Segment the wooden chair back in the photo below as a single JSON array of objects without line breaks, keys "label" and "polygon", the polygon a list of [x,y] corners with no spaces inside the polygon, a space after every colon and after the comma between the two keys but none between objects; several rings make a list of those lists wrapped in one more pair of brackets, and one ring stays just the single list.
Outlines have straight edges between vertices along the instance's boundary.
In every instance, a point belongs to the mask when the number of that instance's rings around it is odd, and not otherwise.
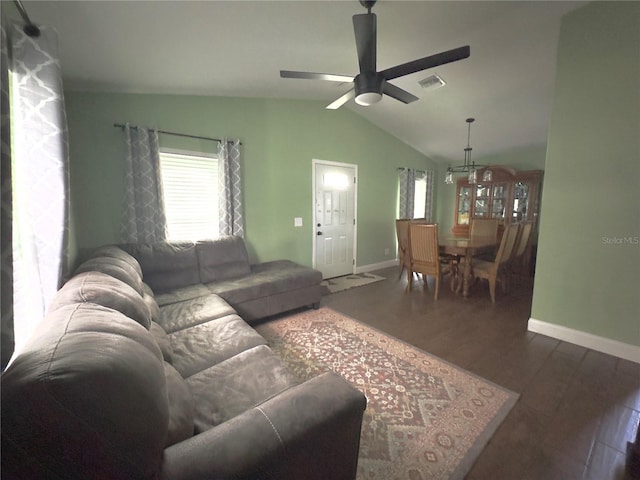
[{"label": "wooden chair back", "polygon": [[[438,239],[438,229],[437,224],[427,224],[410,222],[409,227],[409,249],[410,265],[408,269],[408,289],[411,288],[413,272],[422,273],[423,276],[428,275],[435,277],[435,292],[434,297],[437,301],[438,295],[441,272]],[[425,278],[424,284],[426,289],[427,283]]]},{"label": "wooden chair back", "polygon": [[503,290],[506,294],[509,274],[508,268],[512,253],[516,244],[516,240],[519,234],[520,226],[517,224],[510,224],[505,227],[496,256],[494,261],[474,260],[473,269],[473,274],[475,277],[487,279],[489,282],[491,301],[495,303],[495,296],[496,284],[499,279],[502,284]]},{"label": "wooden chair back", "polygon": [[421,268],[420,273],[424,273],[434,275],[439,272],[440,264],[438,246],[438,229],[436,224],[432,224],[410,223],[409,230],[409,245],[412,269],[415,264]]},{"label": "wooden chair back", "polygon": [[521,258],[524,254],[529,242],[533,228],[533,222],[524,222],[519,225],[521,225],[521,229],[519,237],[513,253],[513,258]]},{"label": "wooden chair back", "polygon": [[497,240],[499,220],[497,219],[473,219],[471,223],[470,230],[470,239],[479,238],[479,237],[486,238],[490,238],[494,240]]},{"label": "wooden chair back", "polygon": [[506,226],[502,237],[498,251],[496,255],[495,264],[496,268],[499,268],[511,259],[511,256],[518,236],[519,226],[518,224],[511,224]]}]

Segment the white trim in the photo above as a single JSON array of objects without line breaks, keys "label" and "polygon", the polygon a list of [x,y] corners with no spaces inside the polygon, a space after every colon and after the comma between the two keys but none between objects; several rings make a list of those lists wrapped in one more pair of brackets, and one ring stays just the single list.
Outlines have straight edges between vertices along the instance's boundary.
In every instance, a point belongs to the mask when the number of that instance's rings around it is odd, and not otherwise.
[{"label": "white trim", "polygon": [[365,265],[361,267],[360,266],[356,267],[355,272],[356,274],[372,272],[373,271],[393,267],[398,267],[398,260],[396,259],[394,260],[389,260],[382,262],[374,264]]},{"label": "white trim", "polygon": [[528,320],[528,331],[544,335],[591,349],[634,362],[640,363],[640,346],[625,343],[604,337],[599,336],[586,332],[569,328],[564,326],[550,323],[531,318]]},{"label": "white trim", "polygon": [[342,167],[354,169],[355,182],[354,193],[354,220],[355,218],[353,245],[353,264],[352,273],[356,273],[357,246],[358,216],[358,165],[318,159],[312,159],[312,199],[311,197],[312,206],[312,267],[316,268],[316,243],[317,227],[315,202],[316,188],[316,164]]}]

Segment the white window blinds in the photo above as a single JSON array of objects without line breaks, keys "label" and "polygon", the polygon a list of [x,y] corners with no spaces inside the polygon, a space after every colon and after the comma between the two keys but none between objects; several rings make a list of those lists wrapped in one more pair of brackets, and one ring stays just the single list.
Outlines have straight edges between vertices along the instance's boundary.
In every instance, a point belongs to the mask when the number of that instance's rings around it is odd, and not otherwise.
[{"label": "white window blinds", "polygon": [[216,156],[203,154],[179,153],[160,151],[161,171],[167,223],[167,240],[198,240],[218,237],[218,161]]},{"label": "white window blinds", "polygon": [[417,177],[415,181],[414,192],[414,207],[413,218],[426,218],[426,200],[427,186],[426,177],[420,175],[420,178]]}]

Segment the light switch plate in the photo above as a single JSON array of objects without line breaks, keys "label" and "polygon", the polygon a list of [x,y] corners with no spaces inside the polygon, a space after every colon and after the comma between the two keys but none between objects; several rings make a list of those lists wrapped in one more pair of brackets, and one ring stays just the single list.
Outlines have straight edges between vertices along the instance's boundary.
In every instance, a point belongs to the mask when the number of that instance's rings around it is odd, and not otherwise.
[{"label": "light switch plate", "polygon": [[295,217],[294,220],[294,226],[297,227],[302,227],[303,225],[303,221],[302,217]]}]

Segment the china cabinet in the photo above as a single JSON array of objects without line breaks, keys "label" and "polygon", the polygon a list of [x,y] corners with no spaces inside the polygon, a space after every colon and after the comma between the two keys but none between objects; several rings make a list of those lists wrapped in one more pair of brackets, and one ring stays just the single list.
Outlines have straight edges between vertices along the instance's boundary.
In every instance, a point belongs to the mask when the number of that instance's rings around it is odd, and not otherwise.
[{"label": "china cabinet", "polygon": [[[517,171],[507,166],[491,166],[492,179],[489,183],[480,181],[476,184],[470,184],[467,177],[462,177],[457,180],[455,217],[452,232],[455,237],[465,237],[469,235],[470,222],[475,218],[497,218],[501,223],[500,234],[505,224],[532,221],[537,227],[540,188],[543,170]],[[484,168],[478,170],[477,178],[483,178]]]}]

